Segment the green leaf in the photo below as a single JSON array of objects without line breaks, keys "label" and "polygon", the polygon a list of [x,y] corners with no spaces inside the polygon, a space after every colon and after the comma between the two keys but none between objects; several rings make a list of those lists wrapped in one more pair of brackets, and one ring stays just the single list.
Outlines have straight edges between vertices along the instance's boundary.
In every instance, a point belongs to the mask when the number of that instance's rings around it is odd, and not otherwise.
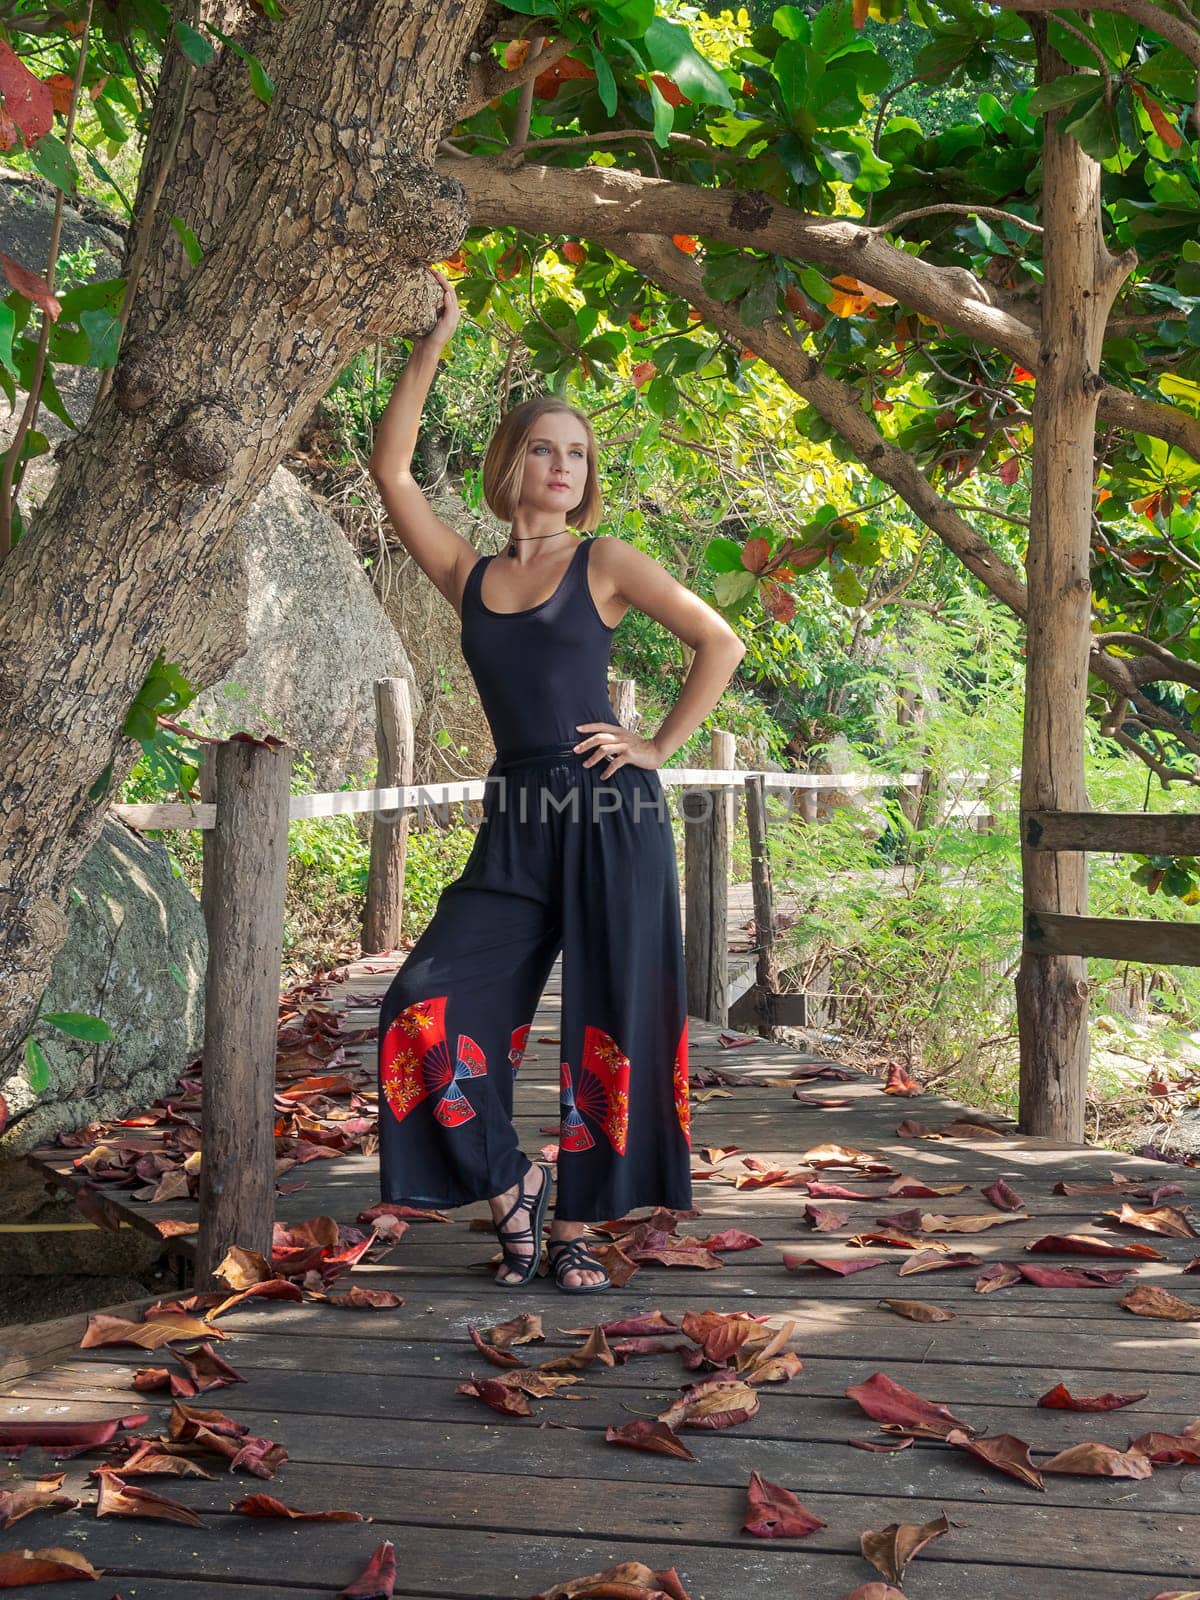
[{"label": "green leaf", "polygon": [[172,216],[169,222],[181,242],[188,257],[190,263],[194,268],[203,258],[203,251],[193,230],[178,216]]},{"label": "green leaf", "polygon": [[747,325],[757,327],[778,313],[778,286],[772,273],[768,271],[763,273],[746,294],[740,305],[740,316]]},{"label": "green leaf", "polygon": [[39,1019],[71,1037],[87,1042],[104,1042],[113,1039],[113,1033],[108,1023],[94,1014],[83,1012],[58,1012],[43,1014]]},{"label": "green leaf", "polygon": [[1067,124],[1065,130],[1094,161],[1102,162],[1116,155],[1120,145],[1114,109],[1105,104],[1102,93],[1098,89],[1095,102],[1090,109]]},{"label": "green leaf", "polygon": [[1039,115],[1048,111],[1075,104],[1086,98],[1093,99],[1102,92],[1095,75],[1073,74],[1061,77],[1039,87],[1030,98],[1029,109]]},{"label": "green leaf", "polygon": [[13,338],[15,323],[15,312],[6,302],[0,302],[0,364],[15,377],[19,376],[13,357]]},{"label": "green leaf", "polygon": [[798,40],[807,44],[811,35],[811,27],[808,17],[797,6],[788,5],[775,9],[770,23],[777,33],[787,40]]},{"label": "green leaf", "polygon": [[121,334],[120,318],[104,308],[81,312],[80,321],[88,336],[89,350],[86,360],[89,366],[100,369],[112,368],[116,365]]},{"label": "green leaf", "polygon": [[210,23],[205,23],[206,28],[233,52],[246,62],[252,90],[260,100],[269,105],[274,95],[275,85],[266,72],[258,58],[231,37]]},{"label": "green leaf", "polygon": [[26,1041],[24,1052],[29,1086],[34,1093],[42,1093],[49,1085],[49,1063],[43,1051],[33,1038],[29,1037]]},{"label": "green leaf", "polygon": [[705,548],[705,557],[707,565],[716,572],[740,572],[745,570],[742,561],[742,546],[732,539],[724,537],[717,537],[710,540]]},{"label": "green leaf", "polygon": [[728,87],[717,71],[696,49],[686,28],[656,17],[646,29],[643,42],[647,58],[656,70],[666,73],[689,100],[701,104],[718,105],[732,110],[734,103]]},{"label": "green leaf", "polygon": [[211,63],[215,56],[215,50],[210,41],[194,28],[182,21],[175,21],[172,31],[181,50],[194,65],[203,67]]},{"label": "green leaf", "polygon": [[77,191],[78,175],[71,153],[60,139],[52,133],[46,133],[30,149],[28,154],[38,172],[51,184],[68,194],[74,195]]},{"label": "green leaf", "polygon": [[764,268],[764,262],[759,258],[736,251],[725,255],[709,255],[705,260],[702,273],[703,288],[714,298],[723,302],[731,300],[744,293],[756,282]]},{"label": "green leaf", "polygon": [[787,115],[792,118],[805,106],[808,88],[809,54],[807,46],[797,41],[788,41],[779,50],[773,63],[773,71]]},{"label": "green leaf", "polygon": [[606,112],[611,116],[615,114],[618,102],[618,93],[616,79],[611,66],[599,46],[590,39],[588,43],[592,65],[595,72],[597,93]]},{"label": "green leaf", "polygon": [[755,575],[743,569],[739,571],[719,572],[713,580],[713,593],[719,607],[728,608],[749,597],[756,587],[757,581]]},{"label": "green leaf", "polygon": [[842,566],[831,570],[830,577],[830,585],[835,598],[848,607],[861,605],[867,597],[867,592],[850,566]]},{"label": "green leaf", "polygon": [[656,84],[650,79],[649,89],[653,112],[655,143],[664,149],[669,143],[669,135],[673,127],[674,119],[674,109],[662,94]]}]

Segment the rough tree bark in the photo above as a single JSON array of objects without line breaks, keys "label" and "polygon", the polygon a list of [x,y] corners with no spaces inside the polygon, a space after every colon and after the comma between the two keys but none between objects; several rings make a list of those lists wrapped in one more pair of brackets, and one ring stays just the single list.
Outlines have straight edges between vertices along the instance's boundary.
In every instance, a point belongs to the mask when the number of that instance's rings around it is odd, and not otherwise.
[{"label": "rough tree bark", "polygon": [[[1033,409],[1033,466],[1027,568],[1026,688],[1021,790],[1021,810],[1088,810],[1083,749],[1091,630],[1090,546],[1099,368],[1104,330],[1115,295],[1134,264],[1132,256],[1113,257],[1105,247],[1100,200],[1100,167],[1061,129],[1061,112],[1046,117],[1043,162],[1044,274],[1038,380]],[[1088,974],[1083,957],[1039,955],[1026,943],[1016,981],[1021,1054],[1019,1119],[1022,1131],[1064,1141],[1083,1142],[1088,1065]],[[1087,903],[1086,856],[1080,852],[1038,852],[1022,846],[1026,918],[1040,911],[1085,915]],[[1040,82],[1052,81],[1068,69],[1046,41],[1045,24],[1035,20]]]},{"label": "rough tree bark", "polygon": [[[119,779],[138,748],[120,732],[126,712],[160,649],[202,682],[220,657],[220,643],[206,639],[197,603],[230,529],[279,463],[300,425],[354,353],[376,339],[429,327],[438,300],[436,281],[421,266],[456,250],[469,223],[459,185],[434,171],[433,153],[474,86],[465,67],[485,13],[485,0],[306,0],[274,34],[235,0],[206,0],[206,14],[264,52],[277,87],[269,109],[251,97],[243,65],[224,51],[192,81],[196,125],[186,131],[153,224],[153,244],[111,388],[64,459],[41,515],[0,569],[5,646],[0,663],[0,1062],[20,1046],[67,926],[62,904],[75,869],[99,833],[106,802],[90,803],[87,792],[109,763]],[[184,69],[173,51],[155,105],[150,160],[163,149]],[[206,250],[191,269],[168,226],[172,214],[191,222]]]}]

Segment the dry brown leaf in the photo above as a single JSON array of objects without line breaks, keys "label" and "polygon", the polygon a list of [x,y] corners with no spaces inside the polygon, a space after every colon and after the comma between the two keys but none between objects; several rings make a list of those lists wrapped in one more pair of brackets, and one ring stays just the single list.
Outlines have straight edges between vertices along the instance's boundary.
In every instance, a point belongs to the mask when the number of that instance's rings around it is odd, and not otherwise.
[{"label": "dry brown leaf", "polygon": [[1023,1482],[1036,1489],[1045,1490],[1039,1471],[1031,1461],[1028,1443],[1008,1434],[971,1439],[964,1433],[955,1431],[946,1436],[946,1442],[964,1450],[996,1469]]},{"label": "dry brown leaf", "polygon": [[1127,1292],[1120,1301],[1121,1306],[1134,1314],[1177,1321],[1200,1321],[1200,1304],[1185,1300],[1160,1287],[1152,1285],[1138,1285]]},{"label": "dry brown leaf", "polygon": [[1185,1238],[1200,1237],[1188,1218],[1181,1209],[1169,1205],[1142,1211],[1127,1202],[1123,1202],[1119,1211],[1107,1211],[1102,1214],[1120,1225],[1171,1237]]},{"label": "dry brown leaf", "polygon": [[879,1303],[899,1315],[915,1322],[924,1323],[934,1323],[953,1319],[956,1314],[951,1311],[926,1303],[902,1299],[882,1298]]},{"label": "dry brown leaf", "polygon": [[549,1373],[577,1371],[585,1369],[598,1361],[610,1367],[615,1366],[616,1358],[610,1347],[602,1326],[595,1326],[584,1345],[577,1349],[539,1364],[538,1370]]},{"label": "dry brown leaf", "polygon": [[1040,1464],[1040,1472],[1141,1479],[1150,1478],[1153,1468],[1148,1456],[1132,1449],[1122,1453],[1110,1445],[1094,1442],[1081,1442],[1067,1448]]},{"label": "dry brown leaf", "polygon": [[537,1313],[523,1313],[508,1321],[494,1325],[484,1330],[483,1338],[501,1351],[511,1346],[544,1341],[543,1323],[542,1316]]},{"label": "dry brown leaf", "polygon": [[889,1580],[899,1583],[909,1562],[928,1544],[949,1531],[949,1523],[944,1514],[938,1518],[923,1525],[893,1523],[879,1531],[867,1530],[860,1537],[862,1556],[873,1565]]},{"label": "dry brown leaf", "polygon": [[73,1509],[79,1505],[79,1499],[59,1493],[66,1473],[44,1475],[33,1481],[22,1481],[10,1488],[0,1488],[0,1517],[6,1530],[27,1515],[39,1510],[62,1511]]},{"label": "dry brown leaf", "polygon": [[138,1516],[170,1521],[198,1527],[203,1526],[202,1519],[188,1508],[150,1490],[127,1484],[114,1472],[105,1472],[100,1476],[96,1513],[97,1518],[109,1515]]},{"label": "dry brown leaf", "polygon": [[979,1233],[995,1227],[1030,1219],[1029,1214],[1024,1212],[1013,1212],[1001,1215],[968,1215],[948,1216],[926,1213],[921,1216],[921,1227],[923,1231],[933,1233]]}]

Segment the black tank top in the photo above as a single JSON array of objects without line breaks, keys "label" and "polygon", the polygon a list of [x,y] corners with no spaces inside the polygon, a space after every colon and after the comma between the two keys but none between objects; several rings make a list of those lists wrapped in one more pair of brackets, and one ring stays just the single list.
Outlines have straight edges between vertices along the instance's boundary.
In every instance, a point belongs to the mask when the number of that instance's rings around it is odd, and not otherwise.
[{"label": "black tank top", "polygon": [[555,592],[536,606],[513,612],[495,612],[484,604],[481,595],[482,576],[492,556],[480,557],[467,575],[462,598],[460,644],[475,682],[500,760],[531,747],[584,739],[576,723],[617,720],[608,694],[608,675],[613,628],[604,623],[592,598],[587,577],[589,553],[593,538],[581,539]]}]

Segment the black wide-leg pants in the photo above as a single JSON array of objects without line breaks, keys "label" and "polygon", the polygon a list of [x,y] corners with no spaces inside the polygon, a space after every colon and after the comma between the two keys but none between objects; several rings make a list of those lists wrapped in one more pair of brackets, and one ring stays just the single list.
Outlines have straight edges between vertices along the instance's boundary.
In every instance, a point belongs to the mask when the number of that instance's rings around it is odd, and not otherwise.
[{"label": "black wide-leg pants", "polygon": [[626,764],[604,781],[568,743],[520,751],[492,765],[485,786],[484,815],[464,871],[442,893],[433,917],[391,983],[380,1006],[378,1058],[381,1196],[389,1202],[448,1207],[492,1197],[514,1186],[530,1168],[512,1123],[514,1083],[538,1001],[554,961],[562,951],[560,1126],[556,1214],[562,1221],[599,1221],[651,1204],[683,1209],[691,1206],[686,999],[676,860],[665,796],[656,771]]}]

